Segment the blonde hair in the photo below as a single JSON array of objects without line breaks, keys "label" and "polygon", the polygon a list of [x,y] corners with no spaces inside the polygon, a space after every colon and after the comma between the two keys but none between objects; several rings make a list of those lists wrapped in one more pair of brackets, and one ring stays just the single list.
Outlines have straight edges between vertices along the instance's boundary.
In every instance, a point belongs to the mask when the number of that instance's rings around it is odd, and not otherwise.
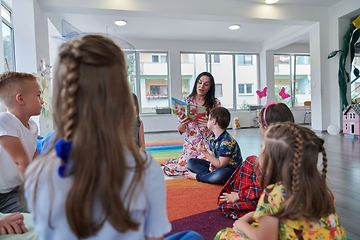
[{"label": "blonde hair", "polygon": [[[134,113],[134,105],[127,79],[127,68],[123,53],[117,45],[109,38],[99,35],[86,35],[71,40],[63,44],[59,50],[59,56],[54,71],[54,93],[53,97],[54,119],[57,130],[55,134],[54,142],[61,138],[68,141],[72,141],[72,147],[69,158],[74,161],[73,178],[73,184],[67,195],[66,202],[66,216],[72,232],[80,239],[96,235],[106,220],[119,232],[138,229],[139,224],[136,220],[131,218],[130,201],[126,204],[120,194],[125,191],[127,197],[132,197],[136,188],[141,183],[146,160],[142,158],[134,141],[132,141],[135,118]],[[126,148],[134,157],[135,161],[134,174],[130,186],[125,190],[124,183],[130,169],[125,158]],[[92,217],[92,206],[97,198],[102,209],[103,218],[95,222]],[[42,160],[50,162],[45,156]]]},{"label": "blonde hair", "polygon": [[36,75],[27,73],[9,71],[0,75],[0,98],[7,108],[11,107],[14,101],[15,97],[15,95],[19,93],[26,94],[27,92],[27,87],[26,82],[29,81],[36,81]]},{"label": "blonde hair", "polygon": [[[314,132],[307,128],[288,122],[286,123],[278,123],[271,125],[265,134],[264,143],[264,148],[260,156],[263,160],[263,164],[262,168],[264,173],[261,177],[260,181],[260,185],[262,189],[269,185],[277,182],[281,182],[285,189],[285,202],[277,213],[273,215],[282,218],[298,220],[302,219],[313,220],[318,220],[335,212],[332,194],[326,185],[327,162],[326,152],[324,146],[324,140],[318,137]],[[323,156],[323,168],[320,174],[317,168],[318,157],[319,151]]]}]

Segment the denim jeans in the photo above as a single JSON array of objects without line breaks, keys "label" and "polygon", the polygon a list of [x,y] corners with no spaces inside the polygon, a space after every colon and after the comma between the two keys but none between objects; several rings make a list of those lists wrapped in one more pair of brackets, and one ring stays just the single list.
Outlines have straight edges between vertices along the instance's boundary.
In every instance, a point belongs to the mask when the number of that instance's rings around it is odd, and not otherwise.
[{"label": "denim jeans", "polygon": [[192,231],[182,231],[184,232],[180,232],[165,238],[165,240],[204,240],[204,239],[201,235],[196,232]]},{"label": "denim jeans", "polygon": [[206,160],[196,158],[192,158],[190,159],[189,159],[187,164],[188,170],[197,174],[196,176],[196,180],[200,182],[210,183],[217,184],[222,184],[226,182],[230,177],[234,171],[235,169],[230,167],[218,168],[215,171],[211,172],[209,171],[210,162]]}]

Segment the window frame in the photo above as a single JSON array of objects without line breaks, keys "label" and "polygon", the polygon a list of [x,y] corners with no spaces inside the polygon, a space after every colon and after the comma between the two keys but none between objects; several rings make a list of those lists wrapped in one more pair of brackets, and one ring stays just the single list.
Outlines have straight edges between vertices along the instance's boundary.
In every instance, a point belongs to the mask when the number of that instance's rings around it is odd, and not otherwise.
[{"label": "window frame", "polygon": [[[168,100],[168,107],[171,108],[171,90],[170,86],[171,86],[169,73],[170,71],[169,60],[168,55],[169,57],[169,52],[167,51],[161,51],[141,50],[137,50],[135,54],[136,63],[135,67],[136,71],[136,88],[135,90],[138,97],[139,107],[139,112],[140,116],[151,115],[156,115],[156,113],[147,113],[142,111],[143,106],[141,105],[143,104],[141,98],[142,98],[141,94],[142,94],[141,84],[140,63],[140,54],[143,53],[149,53],[151,56],[151,62],[147,62],[149,63],[160,64],[166,63],[167,65],[167,74],[168,86],[167,84],[168,92],[167,96]],[[160,60],[162,55],[166,55],[166,62],[152,62],[152,56],[154,55],[158,55]],[[146,99],[146,92],[145,91],[144,95]]]},{"label": "window frame", "polygon": [[[10,15],[10,22],[1,15],[2,21],[2,23],[6,25],[6,26],[10,28],[11,36],[11,45],[12,59],[11,59],[13,64],[13,68],[11,69],[12,68],[8,69],[11,71],[16,71],[15,51],[14,34],[14,28],[12,22],[12,10],[3,2],[1,2],[1,6],[5,8],[8,11]],[[6,71],[8,70],[7,68],[3,70]],[[5,56],[3,56],[4,58],[4,63],[5,61]]]}]

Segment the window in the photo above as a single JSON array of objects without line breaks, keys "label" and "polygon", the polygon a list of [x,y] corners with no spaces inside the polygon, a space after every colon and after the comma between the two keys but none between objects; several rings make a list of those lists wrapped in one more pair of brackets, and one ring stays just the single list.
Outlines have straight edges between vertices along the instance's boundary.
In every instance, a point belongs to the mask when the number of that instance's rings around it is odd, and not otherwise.
[{"label": "window", "polygon": [[139,59],[139,66],[137,70],[138,74],[136,74],[138,90],[136,91],[140,92],[140,97],[138,96],[140,104],[141,113],[155,113],[155,109],[158,108],[169,107],[168,84],[168,74],[167,53],[137,52],[137,56]]},{"label": "window", "polygon": [[252,64],[253,56],[251,55],[237,55],[237,65],[252,65],[253,63]]},{"label": "window", "polygon": [[355,101],[355,99],[360,97],[360,78],[356,78],[354,71],[355,68],[360,69],[360,54],[355,54],[355,56],[352,64],[351,65],[350,77],[351,79],[351,97],[352,101]]},{"label": "window", "polygon": [[252,88],[253,88],[253,84],[241,84],[237,85],[239,86],[239,94],[251,94],[253,93]]},{"label": "window", "polygon": [[182,98],[186,98],[192,91],[197,76],[201,73],[209,70],[207,70],[206,53],[196,53],[198,54],[190,53],[181,53],[181,67],[182,89]]},{"label": "window", "polygon": [[347,124],[345,124],[345,130],[347,130]]},{"label": "window", "polygon": [[222,88],[222,84],[215,84],[215,96],[218,97],[222,97],[223,95]]},{"label": "window", "polygon": [[9,68],[10,71],[15,71],[15,62],[14,45],[13,30],[11,18],[11,12],[9,8],[2,4],[1,6],[2,26],[3,43],[4,57],[4,69],[6,72]]},{"label": "window", "polygon": [[[311,86],[310,63],[310,56],[306,55],[274,55],[274,66],[275,88],[275,96],[277,100],[286,104],[290,107],[299,106],[304,106],[304,101],[311,101]],[[279,94],[284,87],[285,93],[290,95],[290,97],[283,99]]]},{"label": "window", "polygon": [[164,54],[160,55],[152,55],[152,62],[157,63],[166,63],[167,61],[167,55],[163,55]]},{"label": "window", "polygon": [[220,55],[218,54],[212,54],[212,61],[213,59],[212,63],[220,63]]}]

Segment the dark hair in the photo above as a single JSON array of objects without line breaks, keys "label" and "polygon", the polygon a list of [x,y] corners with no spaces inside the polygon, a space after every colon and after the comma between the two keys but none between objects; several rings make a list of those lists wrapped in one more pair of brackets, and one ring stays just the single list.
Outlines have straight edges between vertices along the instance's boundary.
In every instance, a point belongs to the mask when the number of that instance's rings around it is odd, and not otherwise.
[{"label": "dark hair", "polygon": [[[267,125],[268,126],[273,123],[282,122],[289,122],[294,123],[294,117],[290,109],[289,108],[286,104],[280,102],[280,103],[273,104],[268,106],[265,114],[265,118]],[[263,107],[260,112],[259,115],[260,124],[265,125],[264,120],[264,116],[263,116],[265,109],[265,107]]]},{"label": "dark hair", "polygon": [[138,99],[135,93],[133,93],[133,98],[134,104],[136,108],[135,113],[137,118],[139,118],[139,104]]},{"label": "dark hair", "polygon": [[223,129],[226,129],[228,126],[229,125],[231,116],[229,111],[226,108],[222,107],[216,107],[211,110],[209,115],[209,119],[215,119],[220,127]]},{"label": "dark hair", "polygon": [[210,88],[205,97],[205,101],[204,106],[207,107],[207,113],[209,113],[211,109],[215,107],[216,106],[215,91],[215,83],[214,78],[211,73],[207,72],[203,72],[199,74],[196,79],[194,85],[192,92],[188,97],[188,99],[190,98],[194,98],[197,94],[197,85],[200,78],[205,75],[206,77],[207,75],[210,79]]},{"label": "dark hair", "polygon": [[[264,138],[264,147],[259,157],[263,163],[262,169],[265,174],[261,174],[260,185],[262,189],[271,184],[281,182],[285,189],[285,201],[278,212],[272,215],[279,218],[283,218],[295,220],[304,219],[316,221],[335,212],[332,195],[326,184],[327,162],[327,158],[324,146],[324,140],[318,137],[313,131],[308,128],[297,125],[293,123],[288,122],[286,123],[280,123],[272,124],[267,131]],[[317,167],[319,151],[323,156],[323,168],[320,174]]]}]

